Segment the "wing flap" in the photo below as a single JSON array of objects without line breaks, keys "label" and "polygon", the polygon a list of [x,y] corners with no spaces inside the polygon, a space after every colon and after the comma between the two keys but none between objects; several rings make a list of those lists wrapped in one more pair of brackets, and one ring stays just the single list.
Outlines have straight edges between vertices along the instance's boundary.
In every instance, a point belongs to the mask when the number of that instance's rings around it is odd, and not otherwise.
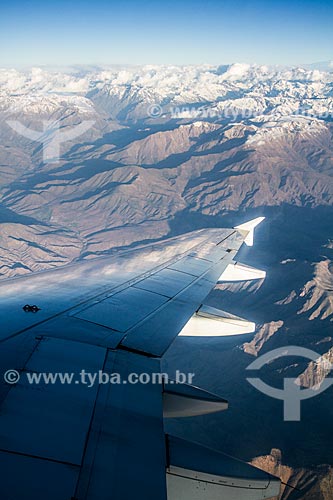
[{"label": "wing flap", "polygon": [[210,449],[194,443],[170,436],[168,436],[167,443],[169,461],[167,471],[168,500],[218,500],[222,498],[227,498],[231,500],[257,500],[268,499],[278,496],[280,491],[280,481],[272,475],[216,450]]},{"label": "wing flap", "polygon": [[[0,437],[1,449],[7,452],[32,456],[80,466],[82,458],[86,439],[97,393],[97,386],[89,388],[78,381],[82,368],[94,374],[104,367],[105,349],[85,344],[55,339],[44,338],[39,343],[21,372],[19,382],[11,387],[1,404],[0,425],[1,432]],[[75,374],[72,381],[56,377],[53,381],[41,378],[39,382],[36,378],[29,380],[28,376],[51,372],[55,374]]]},{"label": "wing flap", "polygon": [[[166,479],[165,474],[166,462],[163,420],[162,385],[152,383],[152,373],[160,373],[160,361],[124,351],[109,351],[105,369],[109,373],[118,373],[121,377],[122,383],[101,386],[93,421],[75,497],[79,499],[92,500],[127,499],[138,497],[147,500],[166,500]],[[131,374],[142,374],[146,374],[151,379],[149,383],[124,383]]]},{"label": "wing flap", "polygon": [[39,500],[45,499],[50,500],[69,499],[74,498],[75,487],[79,474],[79,467],[41,459],[33,457],[4,452],[0,452],[1,486],[1,499],[16,499]]}]

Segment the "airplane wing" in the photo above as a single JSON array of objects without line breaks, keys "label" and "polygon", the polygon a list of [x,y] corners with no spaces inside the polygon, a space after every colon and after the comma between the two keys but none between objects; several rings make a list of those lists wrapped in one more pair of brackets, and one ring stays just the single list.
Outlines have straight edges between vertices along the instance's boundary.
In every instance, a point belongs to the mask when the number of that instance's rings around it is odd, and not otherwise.
[{"label": "airplane wing", "polygon": [[227,409],[228,402],[218,396],[161,373],[161,359],[177,336],[216,336],[235,335],[253,331],[254,324],[203,303],[219,280],[257,279],[265,276],[263,272],[235,262],[235,256],[243,242],[252,246],[254,228],[261,218],[231,229],[213,229],[201,230],[109,257],[85,261],[53,270],[2,281],[0,285],[0,352],[1,370],[0,395],[0,426],[1,500],[123,500],[137,498],[146,500],[267,499],[279,495],[280,483],[277,478],[217,451],[167,435],[164,430],[164,418],[193,416]]}]

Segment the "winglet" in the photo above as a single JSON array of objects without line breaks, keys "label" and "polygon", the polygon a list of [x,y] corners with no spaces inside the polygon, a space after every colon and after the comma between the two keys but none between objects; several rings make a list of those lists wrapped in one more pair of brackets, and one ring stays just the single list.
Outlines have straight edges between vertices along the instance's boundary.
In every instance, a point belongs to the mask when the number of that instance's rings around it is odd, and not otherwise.
[{"label": "winglet", "polygon": [[254,228],[259,224],[266,218],[264,217],[259,217],[254,219],[240,225],[236,226],[235,227],[244,238],[244,242],[245,242],[247,246],[253,246],[254,234]]}]

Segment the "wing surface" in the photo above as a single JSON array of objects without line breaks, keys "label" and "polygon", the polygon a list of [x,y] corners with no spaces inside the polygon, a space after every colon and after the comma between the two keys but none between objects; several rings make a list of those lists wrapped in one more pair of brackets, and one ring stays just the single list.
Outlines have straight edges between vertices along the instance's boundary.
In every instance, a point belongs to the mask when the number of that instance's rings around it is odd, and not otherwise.
[{"label": "wing surface", "polygon": [[[253,227],[238,229],[214,229],[202,230],[110,257],[81,262],[64,268],[3,281],[0,285],[0,357],[2,376],[15,369],[18,380],[0,378],[0,458],[2,474],[0,485],[1,497],[5,500],[117,500],[137,498],[147,500],[192,498],[198,484],[203,488],[220,476],[225,478],[218,487],[239,488],[246,488],[241,478],[244,472],[251,499],[267,498],[278,489],[279,483],[275,478],[249,466],[243,469],[227,457],[217,459],[219,453],[166,436],[164,429],[164,418],[168,416],[189,416],[227,409],[227,402],[220,397],[194,387],[167,382],[161,371],[161,358],[180,332],[200,310],[206,297],[229,267],[234,264],[235,255]],[[145,374],[146,381],[129,382],[133,374]],[[110,383],[104,376],[116,374],[120,383]],[[207,461],[198,459],[188,460],[188,456],[207,457]],[[43,378],[45,373],[56,377]],[[155,375],[161,375],[156,384]],[[200,498],[208,498],[203,492]]]}]

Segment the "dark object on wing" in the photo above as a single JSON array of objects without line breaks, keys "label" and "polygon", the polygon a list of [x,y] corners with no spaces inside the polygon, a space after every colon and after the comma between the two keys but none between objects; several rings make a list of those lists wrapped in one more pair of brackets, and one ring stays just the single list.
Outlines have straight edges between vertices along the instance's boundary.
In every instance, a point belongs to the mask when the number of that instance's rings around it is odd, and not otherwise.
[{"label": "dark object on wing", "polygon": [[32,306],[27,304],[23,307],[23,310],[26,312],[31,312],[36,313],[41,309],[37,307],[39,306],[33,305]]}]

